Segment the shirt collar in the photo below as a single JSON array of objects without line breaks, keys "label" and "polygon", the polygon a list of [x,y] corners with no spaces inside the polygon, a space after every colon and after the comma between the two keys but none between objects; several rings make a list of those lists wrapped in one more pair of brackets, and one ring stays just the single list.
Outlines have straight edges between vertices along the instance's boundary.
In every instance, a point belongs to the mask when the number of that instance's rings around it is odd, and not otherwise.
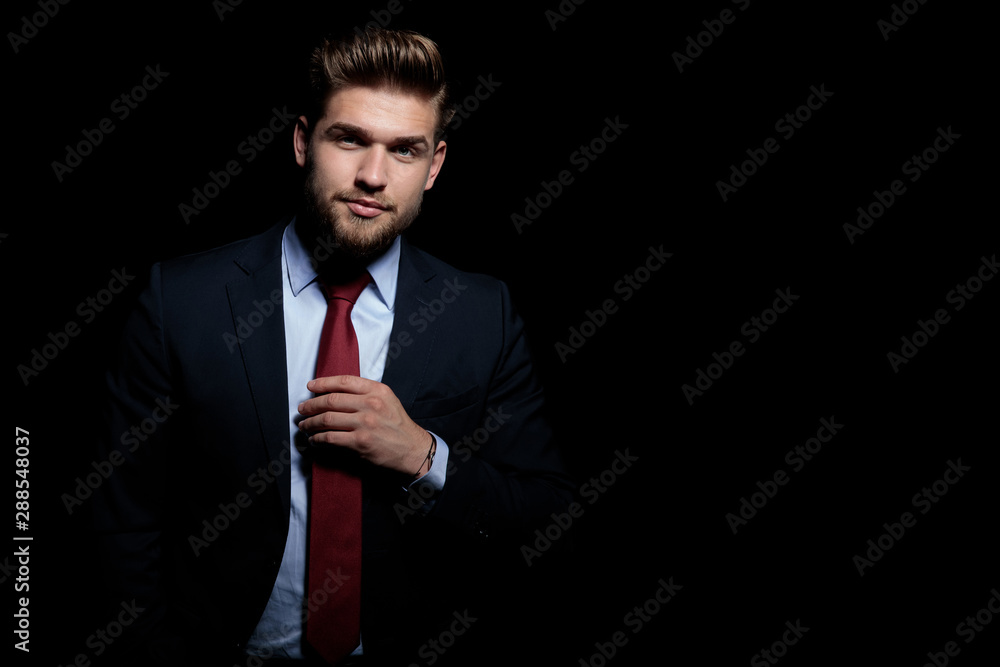
[{"label": "shirt collar", "polygon": [[[296,231],[296,219],[293,219],[285,229],[282,240],[282,249],[287,268],[287,275],[293,296],[297,297],[301,291],[317,280],[317,274],[309,251]],[[372,277],[376,293],[388,310],[392,311],[396,293],[401,242],[398,235],[388,250],[365,267]]]}]

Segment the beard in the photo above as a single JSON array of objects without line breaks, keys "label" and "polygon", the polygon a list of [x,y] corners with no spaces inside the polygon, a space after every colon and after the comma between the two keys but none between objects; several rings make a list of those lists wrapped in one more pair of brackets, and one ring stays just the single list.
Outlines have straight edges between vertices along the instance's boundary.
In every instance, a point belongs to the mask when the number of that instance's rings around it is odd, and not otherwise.
[{"label": "beard", "polygon": [[[322,238],[333,242],[324,245],[334,248],[333,256],[348,260],[363,267],[384,253],[401,233],[408,228],[419,213],[423,195],[422,190],[414,203],[404,206],[378,192],[368,192],[357,188],[337,190],[328,194],[322,194],[315,167],[310,156],[307,160],[303,196],[302,215],[308,239],[315,246]],[[362,198],[373,199],[385,210],[375,218],[358,217],[344,205],[345,201]]]}]

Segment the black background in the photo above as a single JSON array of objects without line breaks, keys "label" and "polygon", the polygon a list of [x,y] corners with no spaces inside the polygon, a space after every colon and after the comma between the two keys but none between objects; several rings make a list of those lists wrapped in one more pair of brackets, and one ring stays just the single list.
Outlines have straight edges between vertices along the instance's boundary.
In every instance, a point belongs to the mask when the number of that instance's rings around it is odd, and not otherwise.
[{"label": "black background", "polygon": [[[31,530],[31,546],[31,664],[68,664],[80,652],[101,664],[85,641],[109,621],[94,612],[99,589],[82,509],[68,516],[61,497],[92,469],[92,443],[100,428],[99,377],[138,289],[129,286],[88,323],[76,307],[106,287],[115,269],[140,277],[152,262],[261,232],[287,211],[300,186],[288,127],[249,164],[237,147],[268,124],[274,108],[296,111],[302,60],[319,35],[363,25],[381,11],[391,27],[421,30],[442,45],[458,99],[474,94],[480,75],[501,83],[449,135],[448,160],[410,236],[419,245],[464,270],[489,273],[508,281],[528,328],[573,471],[582,483],[608,469],[619,450],[638,458],[558,541],[531,565],[544,584],[523,614],[531,630],[496,650],[517,653],[525,641],[545,640],[537,664],[602,664],[595,646],[621,630],[628,639],[608,664],[649,664],[650,655],[709,664],[745,664],[781,638],[787,620],[810,628],[780,664],[924,664],[950,640],[961,648],[954,665],[986,665],[1000,653],[1000,619],[966,642],[955,626],[984,607],[998,585],[995,433],[998,281],[990,281],[959,311],[946,297],[997,252],[992,196],[996,177],[986,10],[930,1],[885,39],[877,23],[894,13],[891,3],[839,4],[698,2],[652,8],[588,0],[552,28],[545,12],[560,5],[402,1],[399,15],[385,13],[387,3],[244,2],[220,16],[213,3],[70,3],[7,54],[7,213],[0,228],[8,386],[4,422],[30,430]],[[725,518],[780,468],[791,478],[734,536]],[[715,185],[770,136],[781,146],[726,202]],[[234,158],[243,170],[188,224],[177,208]],[[681,390],[736,339],[747,350],[691,405]],[[860,577],[853,560],[907,510],[917,523]],[[951,318],[897,373],[886,358],[940,308]],[[843,228],[898,178],[907,190],[852,244]],[[565,169],[575,178],[520,234],[510,219]],[[107,116],[116,126],[78,166],[58,179],[52,166]],[[72,320],[81,331],[26,385],[17,370]],[[823,417],[844,426],[798,473],[785,462],[785,453],[815,435]],[[670,578],[684,588],[636,634],[624,618]],[[778,288],[800,297],[757,342],[750,344],[740,327],[772,305]],[[924,515],[910,501],[958,459],[971,469]],[[581,347],[561,360],[555,348],[608,298],[619,306]],[[680,72],[672,57],[728,7],[736,18]],[[933,143],[940,127],[960,136],[915,183],[901,165]],[[674,255],[627,300],[614,286],[659,247]],[[775,122],[807,101],[812,85],[833,93],[789,139],[775,130]],[[169,75],[123,120],[111,104],[157,66]],[[609,118],[626,127],[581,173],[570,155],[599,136]],[[21,32],[39,4],[21,1],[5,7],[4,32]],[[13,572],[2,583],[16,600]]]}]

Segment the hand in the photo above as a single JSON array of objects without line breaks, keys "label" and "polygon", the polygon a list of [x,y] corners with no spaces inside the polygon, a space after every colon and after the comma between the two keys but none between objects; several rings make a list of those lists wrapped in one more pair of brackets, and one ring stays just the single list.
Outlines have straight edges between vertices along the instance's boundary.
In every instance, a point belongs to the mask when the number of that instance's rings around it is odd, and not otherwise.
[{"label": "hand", "polygon": [[387,385],[368,379],[350,375],[341,375],[314,379],[307,384],[308,389],[318,395],[303,402],[298,407],[299,413],[306,417],[298,422],[299,428],[310,434],[310,445],[318,448],[341,447],[353,450],[363,459],[375,465],[411,475],[418,471],[425,472],[423,468],[432,437],[429,433],[410,419],[397,397]]}]

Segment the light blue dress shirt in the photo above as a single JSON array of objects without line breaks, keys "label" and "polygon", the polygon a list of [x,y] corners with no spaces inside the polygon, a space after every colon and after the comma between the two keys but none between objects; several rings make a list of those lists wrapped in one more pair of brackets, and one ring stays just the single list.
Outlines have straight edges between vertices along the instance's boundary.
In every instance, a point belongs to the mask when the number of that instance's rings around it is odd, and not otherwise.
[{"label": "light blue dress shirt", "polygon": [[[327,309],[326,300],[320,288],[310,252],[297,234],[294,219],[285,229],[282,242],[283,308],[286,348],[289,428],[293,445],[304,441],[305,436],[298,428],[298,404],[314,395],[306,389],[306,383],[314,378],[321,332]],[[296,446],[291,446],[291,500],[289,530],[280,569],[266,608],[248,645],[250,655],[302,658],[303,621],[306,578],[308,511],[307,483],[310,476],[310,462],[302,458]],[[351,320],[357,335],[359,348],[360,376],[381,382],[387,355],[393,319],[401,241],[397,238],[390,249],[367,267],[373,279],[359,297],[352,311]],[[433,496],[443,488],[449,452],[446,444],[435,434],[437,448],[431,471],[412,484],[431,486],[435,494],[423,490],[420,497],[431,496],[423,510],[428,511],[433,503]],[[355,653],[363,651],[359,645]]]}]

